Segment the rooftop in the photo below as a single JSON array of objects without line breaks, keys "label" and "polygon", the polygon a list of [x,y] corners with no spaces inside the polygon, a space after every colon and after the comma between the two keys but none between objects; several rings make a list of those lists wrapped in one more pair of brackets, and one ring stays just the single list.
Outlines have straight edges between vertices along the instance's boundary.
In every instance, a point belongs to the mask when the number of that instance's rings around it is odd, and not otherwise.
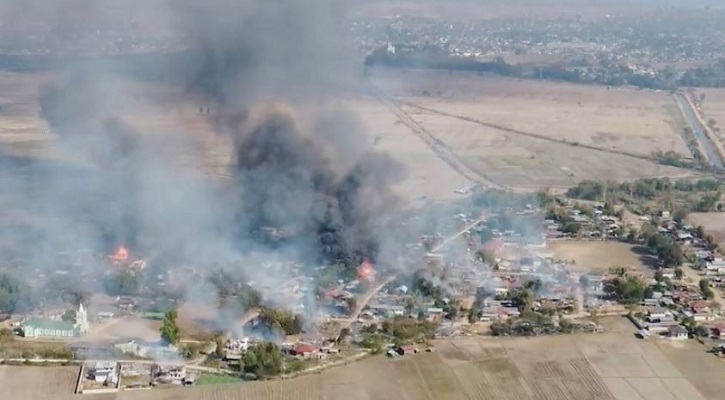
[{"label": "rooftop", "polygon": [[66,321],[55,320],[42,318],[32,318],[24,323],[23,326],[28,326],[37,329],[62,330],[73,330],[74,326],[72,322]]}]

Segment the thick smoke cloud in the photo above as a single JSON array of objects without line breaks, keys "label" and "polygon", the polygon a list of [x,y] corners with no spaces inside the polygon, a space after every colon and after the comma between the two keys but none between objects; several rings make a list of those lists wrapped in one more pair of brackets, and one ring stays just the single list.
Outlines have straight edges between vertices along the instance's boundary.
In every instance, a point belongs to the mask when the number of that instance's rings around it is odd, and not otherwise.
[{"label": "thick smoke cloud", "polygon": [[[346,53],[345,2],[327,0],[213,1],[164,1],[163,13],[175,36],[188,45],[186,50],[155,63],[155,59],[126,57],[121,60],[57,58],[58,75],[40,90],[41,113],[67,155],[82,164],[88,173],[71,181],[61,170],[49,173],[41,201],[60,222],[46,230],[48,246],[58,251],[68,244],[66,227],[73,226],[84,247],[107,251],[121,244],[150,257],[155,265],[209,267],[213,265],[234,265],[254,281],[270,280],[259,266],[239,261],[250,255],[270,254],[269,259],[291,258],[309,264],[342,260],[356,265],[366,258],[390,265],[397,259],[397,243],[388,225],[398,202],[390,189],[403,175],[401,167],[388,156],[375,151],[363,127],[337,101],[359,85],[355,60]],[[149,133],[133,125],[128,115],[155,100],[132,95],[125,85],[130,76],[147,80],[164,75],[163,84],[174,82],[206,109],[219,138],[232,148],[231,181],[220,182],[177,169],[171,161],[161,156],[163,147],[185,139],[185,135],[171,136],[158,143],[148,140]],[[143,6],[138,12],[161,12],[157,1],[153,6]],[[282,240],[270,240],[268,227],[281,232]],[[60,28],[66,22],[60,13],[56,21]],[[92,7],[94,13],[105,13],[102,7]]]},{"label": "thick smoke cloud", "polygon": [[258,121],[253,121],[240,130],[233,131],[236,157],[235,176],[240,189],[243,204],[239,223],[249,232],[268,226],[277,227],[293,237],[304,238],[315,237],[314,247],[318,249],[318,256],[325,261],[342,261],[358,264],[365,258],[375,258],[379,253],[381,240],[391,240],[384,227],[397,203],[389,188],[400,176],[400,166],[385,155],[364,147],[357,148],[357,155],[350,148],[345,152],[345,143],[321,140],[336,135],[340,136],[354,132],[356,125],[353,120],[344,120],[344,116],[338,115],[339,122],[332,122],[332,116],[314,125],[313,134],[305,137],[289,110],[272,109],[264,111]]},{"label": "thick smoke cloud", "polygon": [[205,2],[190,0],[171,1],[171,6],[178,19],[179,29],[187,36],[197,52],[197,62],[188,69],[191,76],[188,82],[189,86],[220,102],[241,106],[252,104],[260,98],[277,101],[281,98],[288,100],[309,101],[310,97],[332,92],[353,84],[359,65],[351,55],[346,26],[348,14],[347,0],[276,0],[266,1],[244,0],[216,0]]}]

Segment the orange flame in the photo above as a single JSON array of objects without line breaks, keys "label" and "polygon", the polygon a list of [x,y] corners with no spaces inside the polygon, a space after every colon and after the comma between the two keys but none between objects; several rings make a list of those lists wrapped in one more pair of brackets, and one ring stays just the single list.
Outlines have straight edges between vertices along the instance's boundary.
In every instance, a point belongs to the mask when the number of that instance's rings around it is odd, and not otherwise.
[{"label": "orange flame", "polygon": [[118,248],[118,249],[111,257],[112,260],[118,262],[124,262],[128,260],[130,256],[128,250],[124,247],[122,246]]},{"label": "orange flame", "polygon": [[365,281],[370,282],[374,280],[376,272],[373,266],[370,262],[366,260],[359,266],[358,271],[358,275],[359,279]]}]

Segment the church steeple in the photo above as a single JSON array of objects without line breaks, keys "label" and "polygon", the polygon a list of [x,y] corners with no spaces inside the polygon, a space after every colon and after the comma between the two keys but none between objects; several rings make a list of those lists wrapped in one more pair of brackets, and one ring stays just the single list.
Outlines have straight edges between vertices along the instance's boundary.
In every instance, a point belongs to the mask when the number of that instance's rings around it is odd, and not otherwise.
[{"label": "church steeple", "polygon": [[81,301],[76,312],[76,316],[75,320],[74,327],[80,335],[87,333],[89,329],[89,324],[88,319],[87,312]]}]

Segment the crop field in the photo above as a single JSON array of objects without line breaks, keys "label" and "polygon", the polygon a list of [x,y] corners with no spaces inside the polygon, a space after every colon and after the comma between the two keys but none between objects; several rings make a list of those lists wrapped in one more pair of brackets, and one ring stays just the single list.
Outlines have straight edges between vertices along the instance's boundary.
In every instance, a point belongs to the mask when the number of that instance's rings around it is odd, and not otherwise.
[{"label": "crop field", "polygon": [[6,394],[16,400],[43,400],[50,399],[57,400],[69,398],[74,396],[75,383],[79,373],[79,367],[39,367],[29,366],[25,367],[7,366],[0,366],[0,393],[3,393],[4,399]]},{"label": "crop field", "polygon": [[[600,318],[608,333],[593,335],[558,336],[531,338],[489,338],[469,337],[433,342],[437,351],[407,356],[392,360],[381,356],[371,357],[355,363],[288,380],[200,385],[195,387],[121,392],[109,395],[83,395],[87,399],[152,400],[160,399],[189,400],[370,400],[630,400],[720,400],[725,392],[725,362],[707,353],[697,342],[644,341],[634,338],[632,327],[622,318]],[[5,367],[0,367],[0,388],[9,388],[18,400],[74,398],[72,394],[78,368],[30,367]]]}]

